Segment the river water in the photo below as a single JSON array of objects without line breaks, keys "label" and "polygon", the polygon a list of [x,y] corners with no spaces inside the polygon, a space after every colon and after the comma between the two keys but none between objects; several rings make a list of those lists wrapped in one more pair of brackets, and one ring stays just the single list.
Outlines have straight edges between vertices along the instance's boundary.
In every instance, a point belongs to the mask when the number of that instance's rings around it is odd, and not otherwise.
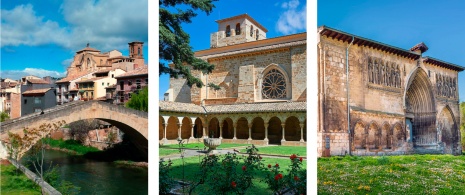
[{"label": "river water", "polygon": [[[113,195],[120,194],[133,194],[137,195],[142,194],[148,194],[148,171],[146,168],[128,167],[117,165],[111,162],[103,162],[84,158],[83,156],[72,155],[64,152],[52,150],[46,150],[44,162],[50,163],[51,161],[53,165],[59,165],[58,169],[62,179],[69,181],[74,185],[80,188],[80,194],[109,194]],[[29,165],[30,170],[34,172],[34,168]],[[45,167],[49,168],[48,163]],[[25,161],[22,163],[28,165]]]}]

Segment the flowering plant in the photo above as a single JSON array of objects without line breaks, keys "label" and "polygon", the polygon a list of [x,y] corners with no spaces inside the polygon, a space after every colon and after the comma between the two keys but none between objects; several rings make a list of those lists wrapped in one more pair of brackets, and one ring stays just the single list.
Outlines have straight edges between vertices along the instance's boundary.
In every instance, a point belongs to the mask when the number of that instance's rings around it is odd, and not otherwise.
[{"label": "flowering plant", "polygon": [[298,157],[295,153],[290,156],[291,163],[288,170],[288,175],[284,176],[280,170],[279,164],[271,165],[273,164],[268,164],[267,168],[265,168],[267,171],[267,176],[264,180],[268,185],[271,190],[272,190],[274,194],[278,194],[280,195],[289,192],[293,194],[305,194],[306,190],[306,173],[305,169],[302,169],[302,165],[303,157]]}]

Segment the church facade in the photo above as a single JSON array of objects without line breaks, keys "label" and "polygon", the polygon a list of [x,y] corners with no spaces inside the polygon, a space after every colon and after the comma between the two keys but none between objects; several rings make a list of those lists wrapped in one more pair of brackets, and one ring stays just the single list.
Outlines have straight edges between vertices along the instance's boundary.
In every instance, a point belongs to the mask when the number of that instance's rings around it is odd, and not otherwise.
[{"label": "church facade", "polygon": [[159,135],[161,144],[177,143],[176,139],[185,139],[191,142],[197,142],[206,137],[213,137],[222,138],[222,142],[241,143],[293,145],[306,145],[306,33],[295,34],[273,38],[266,38],[267,29],[247,14],[232,17],[216,21],[218,25],[218,31],[211,34],[210,39],[210,48],[195,52],[195,56],[216,66],[211,74],[204,74],[199,71],[191,70],[194,76],[201,79],[205,84],[212,83],[218,85],[220,89],[216,90],[206,86],[202,88],[188,87],[185,79],[170,79],[170,88],[165,94],[165,101],[160,101],[159,114]]},{"label": "church facade", "polygon": [[428,48],[424,43],[417,44],[408,50],[388,45],[327,27],[323,26],[318,29],[318,104],[319,114],[317,135],[318,139],[318,156],[343,155],[347,154],[360,155],[392,155],[422,153],[438,153],[461,154],[460,135],[459,126],[460,122],[458,90],[458,72],[463,71],[463,67],[424,55]]}]

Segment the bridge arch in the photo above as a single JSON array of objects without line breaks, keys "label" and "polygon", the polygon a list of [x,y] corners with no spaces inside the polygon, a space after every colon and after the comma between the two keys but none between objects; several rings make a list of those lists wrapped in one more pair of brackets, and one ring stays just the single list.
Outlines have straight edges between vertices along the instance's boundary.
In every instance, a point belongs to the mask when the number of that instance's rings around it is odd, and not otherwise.
[{"label": "bridge arch", "polygon": [[24,128],[38,128],[41,124],[48,123],[54,123],[60,121],[64,121],[68,124],[77,121],[88,119],[98,119],[109,123],[123,131],[128,137],[144,154],[148,156],[148,116],[147,112],[139,111],[99,101],[89,101],[83,102],[74,102],[44,110],[44,114],[36,113],[2,123],[1,125],[0,136],[2,142],[8,139],[8,132],[21,135]]}]

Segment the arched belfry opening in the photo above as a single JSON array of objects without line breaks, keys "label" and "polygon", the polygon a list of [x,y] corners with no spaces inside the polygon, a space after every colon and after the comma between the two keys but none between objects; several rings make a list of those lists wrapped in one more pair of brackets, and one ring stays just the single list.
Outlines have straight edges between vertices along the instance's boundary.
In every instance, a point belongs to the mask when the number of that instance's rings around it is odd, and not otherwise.
[{"label": "arched belfry opening", "polygon": [[411,127],[408,125],[407,129],[412,136],[411,140],[415,148],[421,148],[423,147],[428,148],[437,146],[438,142],[436,123],[436,111],[435,100],[431,84],[429,80],[428,75],[422,68],[417,68],[411,75],[411,76],[406,89],[405,100],[406,118],[407,124],[411,124]]}]

